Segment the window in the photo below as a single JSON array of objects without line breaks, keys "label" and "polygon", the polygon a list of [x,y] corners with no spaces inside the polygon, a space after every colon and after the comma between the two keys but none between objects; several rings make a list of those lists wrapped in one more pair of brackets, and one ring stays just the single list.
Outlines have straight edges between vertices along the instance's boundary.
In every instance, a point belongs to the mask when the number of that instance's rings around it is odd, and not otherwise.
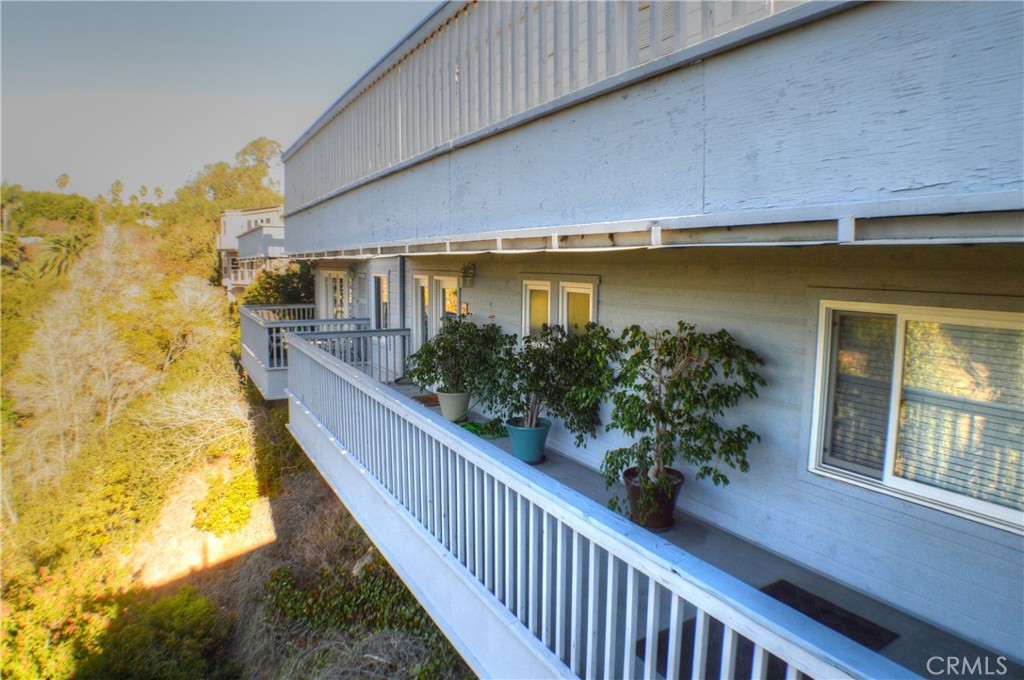
[{"label": "window", "polygon": [[596,310],[594,306],[593,284],[563,283],[560,286],[560,315],[559,322],[571,334],[581,330],[596,317]]},{"label": "window", "polygon": [[323,275],[324,306],[322,313],[324,318],[343,318],[348,316],[348,297],[350,293],[345,272],[328,272]]},{"label": "window", "polygon": [[455,318],[459,316],[459,298],[457,282],[457,278],[453,277],[436,277],[434,281],[437,293],[438,302],[441,306],[439,310],[440,314],[436,314],[436,316],[447,318]]},{"label": "window", "polygon": [[522,327],[525,331],[524,335],[538,336],[543,325],[550,323],[550,283],[542,281],[523,281],[523,322]]},{"label": "window", "polygon": [[373,310],[374,314],[373,321],[373,328],[384,329],[389,328],[389,294],[388,279],[387,275],[375,275],[373,278]]},{"label": "window", "polygon": [[414,347],[419,347],[438,331],[442,318],[450,318],[459,316],[460,301],[457,277],[453,275],[435,276],[424,274],[414,275],[414,301],[413,308],[414,318],[413,339]]},{"label": "window", "polygon": [[[522,331],[524,335],[537,336],[544,324],[559,323],[570,333],[583,328],[589,323],[597,320],[597,289],[600,277],[579,275],[563,275],[529,274],[522,277]],[[557,297],[553,295],[553,291],[557,291]]]},{"label": "window", "polygon": [[839,478],[999,526],[1020,527],[1024,508],[1024,317],[1017,314],[873,304],[824,301],[821,306],[817,406],[812,468],[815,472]]}]

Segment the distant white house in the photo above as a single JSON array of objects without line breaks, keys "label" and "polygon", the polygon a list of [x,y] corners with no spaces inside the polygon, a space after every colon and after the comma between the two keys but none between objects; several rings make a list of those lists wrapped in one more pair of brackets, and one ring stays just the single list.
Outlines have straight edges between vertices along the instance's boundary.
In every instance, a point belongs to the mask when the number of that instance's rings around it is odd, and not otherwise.
[{"label": "distant white house", "polygon": [[[933,658],[984,657],[987,664],[1024,662],[1024,8],[1021,2],[450,2],[442,5],[359,80],[285,152],[287,255],[317,263],[317,303],[305,309],[253,310],[243,326],[243,352],[269,397],[290,399],[292,433],[477,673],[501,677],[665,677],[705,667],[752,677],[892,677],[933,672]],[[767,389],[736,414],[763,438],[751,452],[751,471],[724,488],[688,481],[678,507],[687,516],[873,601],[879,610],[912,617],[938,632],[896,644],[916,647],[921,658],[899,667],[792,612],[719,570],[617,519],[536,468],[527,468],[350,368],[371,365],[385,382],[401,374],[402,362],[454,312],[522,334],[538,323],[669,326],[682,318],[710,331],[723,327],[766,358]],[[549,443],[566,458],[596,471],[605,450],[624,444],[620,434],[602,434],[582,450],[556,424]],[[939,632],[978,647],[939,644]],[[353,330],[327,327],[331,320],[350,319]]]},{"label": "distant white house", "polygon": [[284,225],[282,219],[283,206],[278,206],[241,210],[229,210],[222,212],[217,240],[217,248],[221,264],[222,284],[231,296],[237,295],[253,282],[261,270],[288,262],[284,255]]}]

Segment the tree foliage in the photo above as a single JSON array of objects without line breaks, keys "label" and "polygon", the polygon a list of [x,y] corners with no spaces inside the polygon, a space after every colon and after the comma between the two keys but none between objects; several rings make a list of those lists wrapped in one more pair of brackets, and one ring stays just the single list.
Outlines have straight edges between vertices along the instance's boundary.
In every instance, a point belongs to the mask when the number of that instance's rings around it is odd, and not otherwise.
[{"label": "tree foliage", "polygon": [[638,467],[638,478],[649,500],[651,488],[667,486],[668,482],[664,471],[678,459],[695,466],[697,479],[709,477],[718,486],[730,482],[722,466],[748,471],[747,450],[760,437],[745,424],[728,427],[723,423],[724,414],[745,398],[754,398],[766,383],[757,370],[765,361],[753,351],[743,347],[724,329],[713,333],[701,332],[692,324],[680,320],[676,328],[650,331],[636,325],[625,328],[619,339],[623,358],[615,379],[615,390],[612,397],[613,410],[608,428],[620,428],[627,436],[636,438],[632,445],[607,452],[601,466],[608,488],[618,482],[623,471],[630,467]]},{"label": "tree foliage", "polygon": [[593,435],[600,423],[599,407],[611,388],[613,375],[612,365],[617,353],[616,344],[605,327],[590,322],[582,331],[570,333],[560,326],[545,325],[538,336],[527,336],[519,343],[507,343],[498,362],[497,384],[497,401],[509,415],[522,418],[522,427],[537,427],[540,414],[545,412],[562,420],[566,428],[576,436],[577,446],[583,446],[587,435]]},{"label": "tree foliage", "polygon": [[491,377],[497,372],[497,361],[506,345],[514,341],[513,337],[502,335],[500,328],[495,324],[478,325],[464,317],[444,319],[439,331],[408,359],[407,374],[411,380],[422,387],[436,387],[439,391],[447,393],[471,393],[487,402],[493,394]]},{"label": "tree foliage", "polygon": [[308,261],[297,262],[280,271],[265,270],[260,273],[255,282],[246,288],[241,298],[241,304],[301,304],[314,302],[314,279],[313,268]]},{"label": "tree foliage", "polygon": [[283,200],[279,188],[269,175],[280,154],[280,143],[261,137],[248,144],[236,154],[236,162],[232,164],[223,161],[206,165],[194,178],[176,191],[173,199],[152,208],[152,214],[159,224],[155,230],[160,243],[161,265],[164,271],[174,274],[192,274],[206,278],[215,267],[215,241],[221,212],[230,209],[247,209],[279,205]]},{"label": "tree foliage", "polygon": [[30,236],[38,223],[45,221],[62,222],[65,226],[78,225],[91,234],[98,226],[98,216],[95,204],[91,200],[76,194],[65,194],[53,192],[24,191],[17,185],[5,185],[5,210],[10,209],[9,218],[18,232]]}]

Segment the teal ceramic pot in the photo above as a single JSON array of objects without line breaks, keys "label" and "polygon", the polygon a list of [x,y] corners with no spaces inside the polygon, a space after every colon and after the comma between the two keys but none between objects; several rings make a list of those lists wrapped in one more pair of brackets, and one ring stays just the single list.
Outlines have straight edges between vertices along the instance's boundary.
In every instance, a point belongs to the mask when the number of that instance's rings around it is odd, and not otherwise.
[{"label": "teal ceramic pot", "polygon": [[527,428],[516,425],[523,419],[517,418],[505,422],[511,442],[513,454],[519,459],[529,464],[538,464],[544,460],[544,450],[546,441],[551,424],[550,420],[543,418],[539,419],[540,427]]}]

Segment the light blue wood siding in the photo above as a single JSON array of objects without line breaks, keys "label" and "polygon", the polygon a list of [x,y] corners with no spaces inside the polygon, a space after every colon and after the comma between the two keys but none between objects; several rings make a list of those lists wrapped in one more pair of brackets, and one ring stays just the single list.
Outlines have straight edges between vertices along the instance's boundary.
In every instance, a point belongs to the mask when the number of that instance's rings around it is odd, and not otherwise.
[{"label": "light blue wood siding", "polygon": [[[765,357],[768,385],[757,400],[741,407],[734,415],[763,436],[752,452],[749,474],[733,473],[728,487],[688,480],[680,504],[686,511],[878,599],[988,647],[1020,659],[1024,654],[1024,542],[1019,535],[809,472],[810,427],[819,302],[823,298],[1024,312],[1024,282],[1019,274],[1024,247],[990,246],[986,247],[816,247],[796,249],[716,248],[606,254],[474,256],[477,272],[473,287],[461,292],[475,318],[497,321],[509,332],[520,332],[522,275],[600,276],[598,319],[616,331],[631,323],[665,328],[684,318],[707,330],[726,329]],[[589,467],[598,468],[604,451],[626,443],[619,433],[603,434],[584,449],[574,448],[571,436],[555,427],[550,443]],[[468,258],[433,257],[410,259],[408,271],[453,269]]]},{"label": "light blue wood siding", "polygon": [[[815,205],[838,213],[861,202],[923,197],[988,196],[1022,191],[1024,132],[1022,6],[1018,3],[870,3],[619,90],[471,144],[353,190],[288,218],[287,250],[296,253],[508,229],[754,211]],[[287,183],[298,181],[287,164]]]}]

